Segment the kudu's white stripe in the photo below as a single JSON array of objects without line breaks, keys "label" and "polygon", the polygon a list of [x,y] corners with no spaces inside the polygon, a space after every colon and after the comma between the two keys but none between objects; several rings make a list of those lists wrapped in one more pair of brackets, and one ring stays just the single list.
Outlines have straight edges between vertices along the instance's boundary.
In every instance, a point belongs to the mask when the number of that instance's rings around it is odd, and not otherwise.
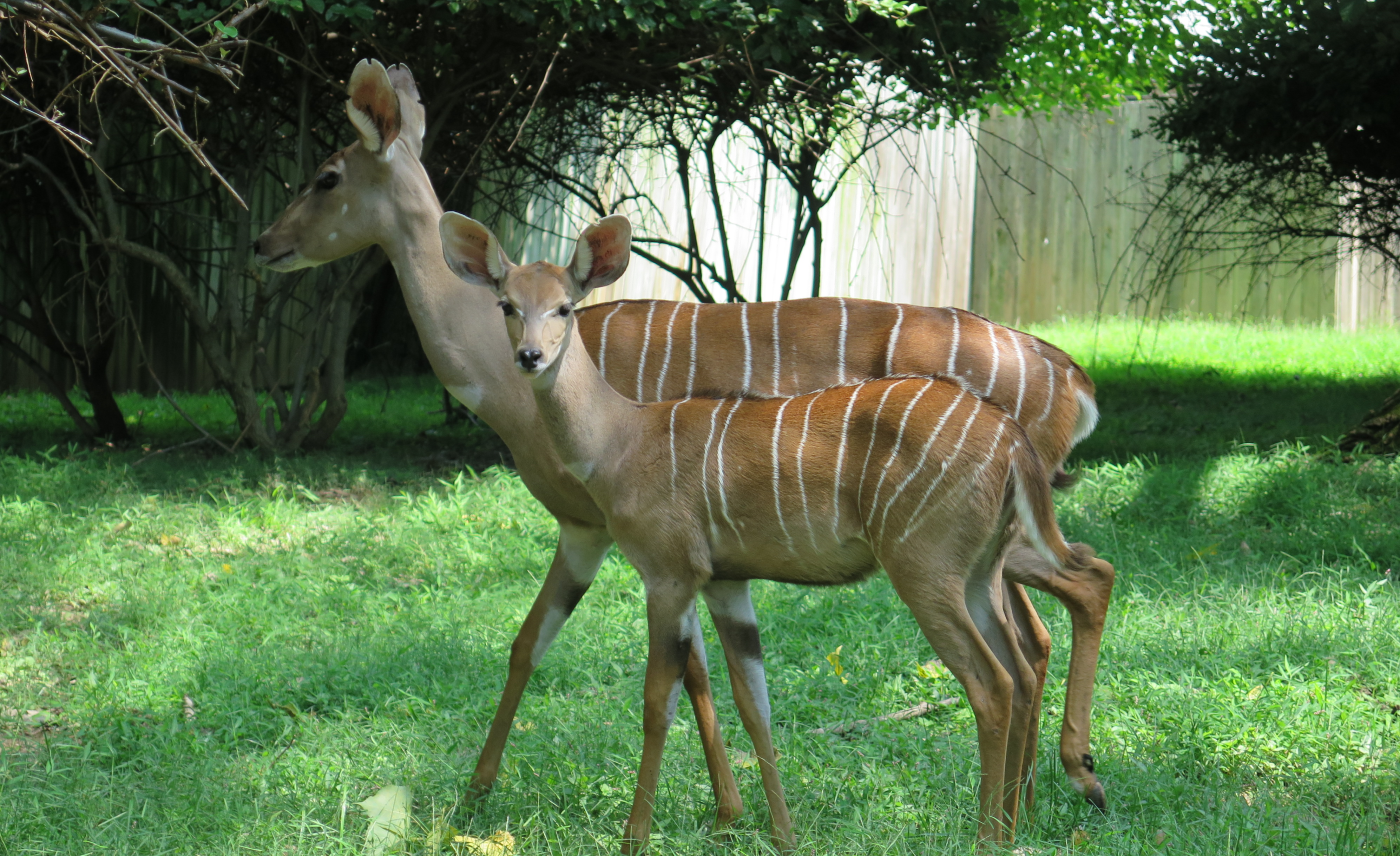
[{"label": "kudu's white stripe", "polygon": [[638,366],[636,384],[636,401],[644,401],[643,381],[645,368],[648,354],[651,335],[651,325],[657,301],[648,301],[649,306],[644,327],[644,337],[640,354],[638,360]]},{"label": "kudu's white stripe", "polygon": [[808,433],[811,412],[817,400],[825,391],[812,396],[809,400],[804,419],[802,432],[797,453],[797,473],[804,520],[812,546],[817,549],[815,535],[810,518],[803,466],[803,456]]},{"label": "kudu's white stripe", "polygon": [[780,474],[779,446],[783,416],[784,411],[793,399],[788,398],[783,400],[778,410],[773,431],[771,450],[773,475],[772,476],[776,517],[787,545],[792,549],[792,540],[785,523],[781,505]]},{"label": "kudu's white stripe", "polygon": [[992,352],[992,362],[988,384],[986,390],[983,394],[984,397],[990,397],[995,387],[999,365],[999,349],[997,343],[996,331],[997,325],[992,324],[990,321],[986,321]]},{"label": "kudu's white stripe", "polygon": [[1019,421],[1026,389],[1027,371],[1024,349],[1022,345],[1018,334],[1013,333],[1012,338],[1015,345],[1019,365],[1018,386],[1015,409],[1012,416]]},{"label": "kudu's white stripe", "polygon": [[954,498],[961,498],[974,489],[989,465],[996,460],[999,445],[1008,420],[1002,419],[999,425],[998,430],[994,436],[987,456],[971,475],[958,486],[959,489],[945,491],[941,497],[926,509],[918,520],[911,519],[910,525],[905,535],[922,525],[922,521],[928,518],[938,509]]},{"label": "kudu's white stripe", "polygon": [[692,314],[690,336],[689,369],[686,390],[686,398],[693,395],[694,378],[697,364],[696,356],[697,352],[698,324],[699,304],[695,302]]},{"label": "kudu's white stripe", "polygon": [[725,402],[722,398],[716,402],[711,414],[709,433],[704,448],[704,453],[702,459],[702,481],[706,510],[706,523],[712,530],[714,526],[714,519],[709,487],[709,457],[717,423],[717,414]]},{"label": "kudu's white stripe", "polygon": [[684,303],[676,302],[668,321],[665,337],[665,347],[663,364],[657,379],[655,401],[664,401],[664,382],[668,371],[674,337],[674,326],[676,317]]},{"label": "kudu's white stripe", "polygon": [[863,384],[851,386],[852,393],[844,413],[835,469],[833,495],[833,517],[832,528],[833,536],[839,540],[840,504],[840,497],[842,486],[841,478],[847,444],[851,414],[857,397],[863,388]]},{"label": "kudu's white stripe", "polygon": [[841,311],[841,316],[838,345],[838,383],[844,384],[846,380],[846,350],[848,331],[848,316],[845,298],[838,298]]},{"label": "kudu's white stripe", "polygon": [[724,444],[728,428],[744,399],[740,398],[735,400],[734,404],[727,416],[721,432],[716,451],[717,467],[717,481],[720,498],[721,512],[726,522],[738,538],[739,546],[743,548],[743,538],[742,533],[735,524],[729,513],[724,474]]},{"label": "kudu's white stripe", "polygon": [[601,328],[598,356],[598,364],[599,372],[606,380],[606,357],[608,338],[608,332],[611,320],[623,306],[623,302],[619,301],[605,318]]},{"label": "kudu's white stripe", "polygon": [[[965,390],[960,390],[939,420],[923,446],[916,466],[911,470],[894,490],[884,507],[879,525],[879,535],[875,537],[874,542],[883,541],[884,533],[890,511],[908,486],[918,476],[922,473],[934,444],[938,439],[948,420],[967,394]],[[875,503],[873,499],[872,504],[872,516]]]},{"label": "kudu's white stripe", "polygon": [[956,375],[956,363],[960,337],[960,312],[956,309],[950,309],[953,321],[953,336],[952,334],[946,373],[950,375]]},{"label": "kudu's white stripe", "polygon": [[913,511],[907,519],[906,529],[896,543],[903,543],[914,530],[916,521],[921,511],[960,453],[972,425],[983,403],[983,399],[978,397],[975,402],[956,444],[951,453],[943,459],[941,469],[938,475],[933,479]]},{"label": "kudu's white stripe", "polygon": [[773,349],[773,365],[771,394],[775,396],[779,395],[781,364],[781,353],[779,319],[779,309],[782,301],[773,301],[772,327]]},{"label": "kudu's white stripe", "polygon": [[741,325],[744,348],[744,369],[742,385],[740,392],[745,394],[749,391],[752,375],[752,345],[749,324],[747,316],[747,311],[749,304],[745,302],[740,304],[741,310]]},{"label": "kudu's white stripe", "polygon": [[676,412],[681,404],[690,399],[683,399],[673,403],[669,417],[669,440],[671,464],[671,477],[670,482],[673,495],[676,491],[676,480],[678,468],[675,441],[675,434]]},{"label": "kudu's white stripe", "polygon": [[1049,416],[1054,405],[1055,381],[1056,371],[1054,365],[1048,358],[1042,357],[1046,367],[1048,380],[1046,395],[1046,403],[1043,411],[1037,420],[1036,425],[1043,423]]},{"label": "kudu's white stripe", "polygon": [[878,432],[878,421],[886,401],[893,389],[905,382],[905,378],[887,386],[878,404],[870,425],[870,440],[864,460],[857,488],[857,508],[864,507],[861,499],[867,471],[870,458],[872,454]]},{"label": "kudu's white stripe", "polygon": [[885,366],[885,371],[887,375],[893,373],[893,360],[902,324],[904,307],[901,303],[896,305],[897,313],[896,321],[892,328],[887,342]]},{"label": "kudu's white stripe", "polygon": [[902,440],[912,411],[922,397],[933,384],[933,380],[928,380],[911,399],[900,420],[895,440],[886,461],[883,466],[873,494],[870,506],[872,517],[875,508],[878,506],[880,493],[891,466],[899,455],[902,445]]}]

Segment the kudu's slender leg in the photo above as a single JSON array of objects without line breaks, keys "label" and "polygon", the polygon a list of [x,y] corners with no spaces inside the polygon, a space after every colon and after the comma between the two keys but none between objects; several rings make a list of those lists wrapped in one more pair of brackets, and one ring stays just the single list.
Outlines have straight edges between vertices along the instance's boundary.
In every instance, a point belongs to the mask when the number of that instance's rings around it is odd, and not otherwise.
[{"label": "kudu's slender leg", "polygon": [[998,573],[994,593],[995,602],[977,604],[973,611],[975,621],[981,613],[989,617],[977,622],[984,638],[1013,679],[1012,715],[1008,733],[1006,763],[1004,778],[1003,816],[1006,827],[1006,839],[1011,841],[1017,824],[1027,752],[1034,755],[1029,742],[1033,729],[1032,721],[1040,688],[1040,677],[1025,652],[1025,643],[1013,612],[1011,587],[1020,587],[1002,579]]},{"label": "kudu's slender leg", "polygon": [[[531,675],[559,631],[595,577],[612,542],[605,529],[562,524],[556,554],[539,594],[512,644],[508,678],[486,742],[480,754],[470,786],[471,794],[481,796],[493,787],[507,740],[522,696]],[[744,810],[725,751],[723,738],[714,707],[702,639],[697,638],[685,671],[685,687],[690,695],[716,801],[716,827],[728,824]]]},{"label": "kudu's slender leg", "polygon": [[1005,587],[1008,613],[1015,626],[1017,638],[1024,656],[1035,674],[1035,682],[1032,694],[1032,705],[1021,774],[1022,780],[1023,803],[1028,814],[1034,809],[1038,738],[1044,688],[1051,648],[1051,637],[1021,584],[1007,581]]},{"label": "kudu's slender leg", "polygon": [[[963,590],[963,575],[959,573],[931,575],[920,569],[911,574],[900,572],[899,562],[882,560],[898,594],[914,615],[927,639],[943,663],[964,687],[976,719],[981,763],[979,841],[993,844],[1005,839],[1007,831],[1003,811],[1005,791],[1004,786],[1008,738],[1011,724],[1015,679],[1001,663],[980,632],[966,603],[959,598],[948,598],[949,592]],[[969,600],[980,597],[983,602],[990,603],[990,592],[974,593],[973,588],[981,581],[971,580],[968,586]],[[948,580],[947,586],[936,583],[939,578]],[[912,549],[906,556],[919,556]]]},{"label": "kudu's slender leg", "polygon": [[644,688],[643,750],[632,808],[623,834],[622,853],[637,854],[645,850],[650,833],[662,756],[693,644],[699,638],[700,628],[695,608],[693,587],[671,578],[647,578],[647,609],[649,646]]},{"label": "kudu's slender leg", "polygon": [[711,582],[702,591],[726,656],[734,699],[742,721],[753,743],[770,812],[770,834],[773,845],[780,852],[790,852],[797,847],[776,761],[776,754],[771,735],[770,708],[757,623],[747,581],[735,582]]},{"label": "kudu's slender leg", "polygon": [[1105,791],[1095,775],[1089,740],[1093,688],[1101,640],[1114,578],[1114,566],[1098,558],[1091,559],[1092,572],[1072,573],[1050,563],[1023,541],[1015,541],[1008,548],[1004,571],[1006,578],[1045,591],[1060,600],[1069,611],[1072,624],[1072,645],[1060,746],[1061,760],[1074,788],[1101,811],[1106,809]]}]

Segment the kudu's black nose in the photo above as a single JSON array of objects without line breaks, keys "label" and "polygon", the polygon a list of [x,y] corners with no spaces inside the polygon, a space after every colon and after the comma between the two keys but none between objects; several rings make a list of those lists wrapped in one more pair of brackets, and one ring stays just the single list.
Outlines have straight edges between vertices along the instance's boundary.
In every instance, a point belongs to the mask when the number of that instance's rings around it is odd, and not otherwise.
[{"label": "kudu's black nose", "polygon": [[255,239],[252,245],[252,250],[255,255],[261,255],[260,246],[260,240]]},{"label": "kudu's black nose", "polygon": [[518,360],[521,367],[526,370],[533,370],[542,358],[543,354],[539,348],[525,348],[518,351]]}]

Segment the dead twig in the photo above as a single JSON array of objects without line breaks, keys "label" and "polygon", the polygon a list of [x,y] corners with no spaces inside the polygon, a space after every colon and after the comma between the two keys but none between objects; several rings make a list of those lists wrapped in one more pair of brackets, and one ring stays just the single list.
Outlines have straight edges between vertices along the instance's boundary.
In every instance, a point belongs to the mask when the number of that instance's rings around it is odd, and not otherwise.
[{"label": "dead twig", "polygon": [[868,731],[874,722],[889,721],[901,721],[921,717],[933,712],[939,708],[957,704],[957,697],[947,697],[935,703],[923,702],[912,707],[870,719],[864,719],[832,726],[808,730],[810,734],[830,734],[838,736],[854,736],[855,733]]}]

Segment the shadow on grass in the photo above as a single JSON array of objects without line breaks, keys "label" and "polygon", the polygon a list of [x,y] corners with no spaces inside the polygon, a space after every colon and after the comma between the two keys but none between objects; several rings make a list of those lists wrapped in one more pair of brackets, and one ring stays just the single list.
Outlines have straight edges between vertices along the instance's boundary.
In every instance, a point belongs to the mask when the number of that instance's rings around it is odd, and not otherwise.
[{"label": "shadow on grass", "polygon": [[1074,450],[1073,457],[1084,462],[1125,461],[1137,456],[1167,460],[1203,459],[1225,454],[1237,443],[1245,442],[1266,449],[1280,442],[1299,441],[1315,446],[1345,434],[1394,391],[1400,379],[1366,378],[1351,380],[1286,373],[1257,373],[1227,376],[1213,368],[1185,367],[1147,362],[1127,365],[1116,364],[1089,370],[1096,383],[1101,419],[1095,432]]}]

